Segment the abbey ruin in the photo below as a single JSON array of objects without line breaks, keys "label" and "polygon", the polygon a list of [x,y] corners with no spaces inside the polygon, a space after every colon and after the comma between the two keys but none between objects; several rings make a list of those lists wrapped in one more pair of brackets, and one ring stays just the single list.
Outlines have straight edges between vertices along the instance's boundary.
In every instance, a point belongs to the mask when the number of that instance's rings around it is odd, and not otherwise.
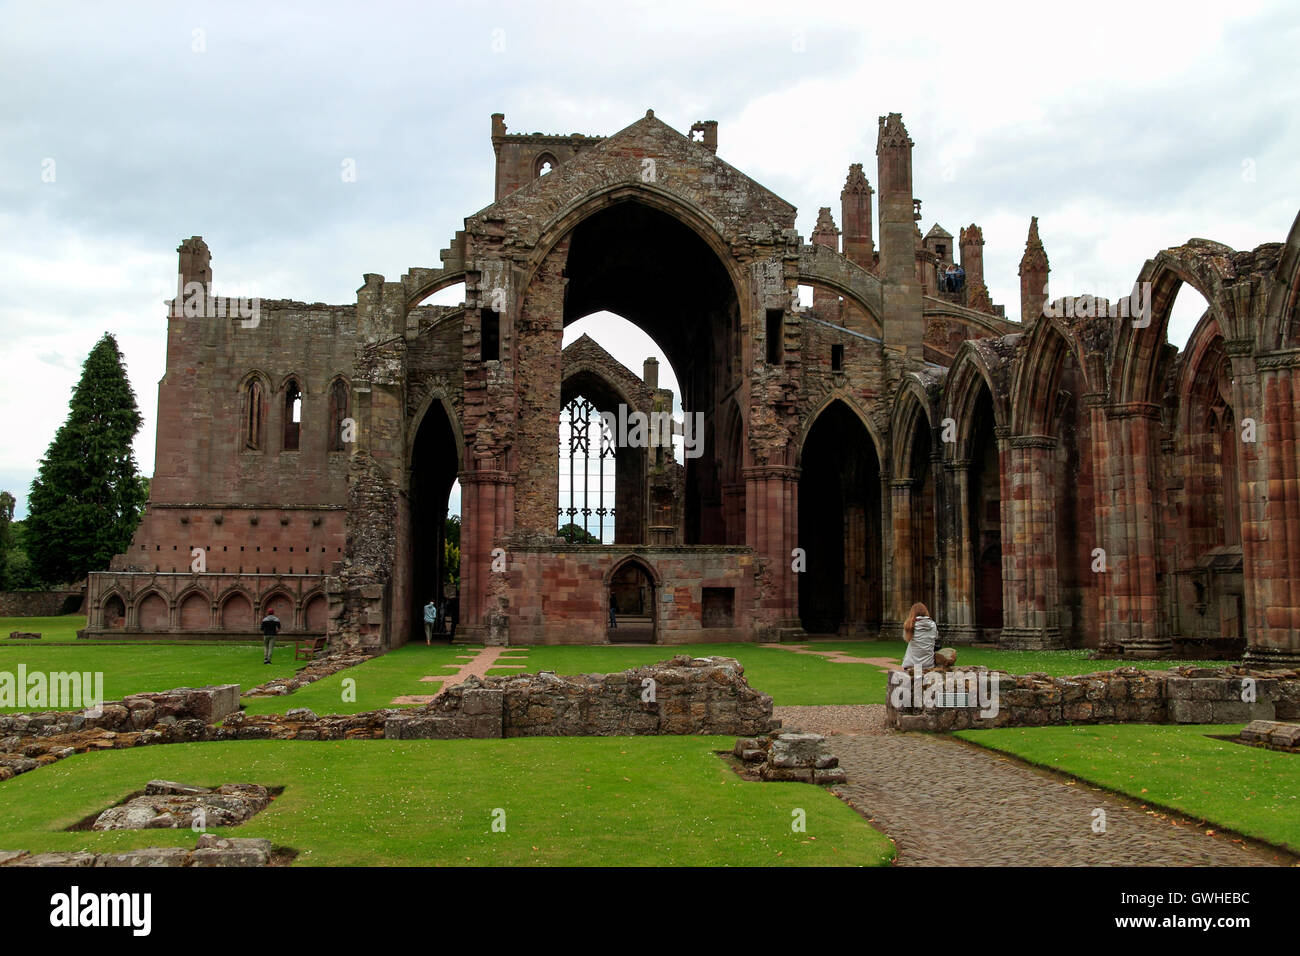
[{"label": "abbey ruin", "polygon": [[[894,637],[914,600],[929,604],[947,641],[1032,649],[1084,646],[1138,658],[1189,650],[1271,664],[1300,664],[1300,381],[1300,217],[1286,240],[1243,252],[1199,238],[1135,264],[1132,303],[1048,296],[1049,258],[1032,221],[1020,266],[1021,314],[1009,317],[989,300],[980,226],[920,231],[910,140],[899,113],[879,118],[874,187],[860,163],[849,165],[837,213],[822,207],[810,243],[795,232],[796,208],[718,157],[718,124],[700,121],[684,136],[650,114],[610,137],[508,133],[502,114],[492,116],[496,197],[464,220],[435,265],[415,266],[397,280],[366,273],[354,304],[333,305],[261,298],[259,312],[171,307],[150,505],[129,549],[89,582],[89,634],[246,635],[271,605],[292,633],[326,633],[335,646],[389,648],[421,636],[421,606],[445,591],[443,528],[454,481],[462,493],[458,639],[499,643],[772,640],[805,632]],[[578,415],[672,412],[675,400],[702,424],[696,455],[675,456],[670,442],[595,439],[612,464],[597,494],[564,470],[562,426]],[[565,326],[602,310],[624,317],[655,339],[674,369],[681,396],[660,387],[656,363],[630,371],[587,336],[562,347]],[[1185,282],[1210,305],[1182,353],[1166,342],[1170,307]],[[212,289],[210,250],[198,236],[179,245],[180,288]],[[462,306],[423,305],[434,293],[462,284]],[[557,537],[562,526],[601,527],[592,544]],[[610,628],[613,600],[624,631]]]}]

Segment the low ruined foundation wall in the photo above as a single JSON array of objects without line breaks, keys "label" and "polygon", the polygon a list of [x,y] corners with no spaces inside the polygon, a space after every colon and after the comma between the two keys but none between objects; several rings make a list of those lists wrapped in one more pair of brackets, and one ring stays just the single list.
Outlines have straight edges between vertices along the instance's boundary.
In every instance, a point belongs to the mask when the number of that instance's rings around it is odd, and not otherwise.
[{"label": "low ruined foundation wall", "polygon": [[752,736],[773,729],[772,698],[750,687],[737,660],[721,657],[691,658],[682,654],[666,662],[612,674],[563,677],[550,673],[476,679],[446,690],[424,709],[389,718],[384,736],[397,739],[443,737],[595,736],[657,734],[691,734]]},{"label": "low ruined foundation wall", "polygon": [[88,711],[61,711],[0,714],[0,738],[17,737],[52,736],[86,730],[137,731],[153,728],[158,724],[194,720],[208,724],[222,720],[239,710],[239,684],[227,684],[129,695],[119,701],[104,702],[94,716]]},{"label": "low ruined foundation wall", "polygon": [[918,681],[913,674],[891,673],[886,702],[888,725],[899,730],[946,731],[975,728],[1114,723],[1173,723],[1210,724],[1300,718],[1300,674],[1294,671],[1256,670],[1240,666],[1212,669],[1187,666],[1163,671],[1145,671],[1129,667],[1077,676],[1053,677],[1043,674],[1011,675],[982,668],[931,669]]}]

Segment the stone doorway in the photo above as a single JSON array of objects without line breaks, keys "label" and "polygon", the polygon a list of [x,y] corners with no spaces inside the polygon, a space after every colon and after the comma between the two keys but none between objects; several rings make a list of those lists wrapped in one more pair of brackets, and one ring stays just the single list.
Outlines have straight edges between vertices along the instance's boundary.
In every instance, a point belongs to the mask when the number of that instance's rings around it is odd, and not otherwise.
[{"label": "stone doorway", "polygon": [[450,496],[457,477],[458,457],[455,436],[442,402],[435,400],[430,405],[419,425],[412,448],[409,484],[409,533],[404,594],[398,598],[408,610],[408,625],[399,638],[400,643],[424,639],[423,608],[431,600],[441,608],[456,600],[458,579],[454,560],[449,568],[446,533]]},{"label": "stone doorway", "polygon": [[822,412],[804,442],[799,490],[799,545],[806,553],[806,568],[799,576],[799,607],[802,626],[809,633],[838,633],[876,636],[881,621],[883,572],[882,567],[881,486],[879,461],[871,436],[859,418],[843,402],[835,401]]},{"label": "stone doorway", "polygon": [[609,580],[607,599],[607,607],[612,614],[607,623],[607,637],[610,642],[623,643],[656,643],[655,587],[653,577],[643,564],[634,559],[625,562],[614,571]]}]

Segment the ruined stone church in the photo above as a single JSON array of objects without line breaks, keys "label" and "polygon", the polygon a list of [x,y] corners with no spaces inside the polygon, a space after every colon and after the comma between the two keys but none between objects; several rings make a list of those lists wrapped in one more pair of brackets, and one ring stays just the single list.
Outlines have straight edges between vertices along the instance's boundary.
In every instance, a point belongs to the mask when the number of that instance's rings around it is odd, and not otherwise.
[{"label": "ruined stone church", "polygon": [[[416,266],[396,281],[368,273],[352,304],[261,299],[256,322],[215,309],[169,311],[166,373],[159,386],[156,468],[147,512],[128,551],[90,579],[88,634],[247,635],[270,606],[292,634],[326,634],[334,644],[393,648],[421,634],[421,606],[447,589],[443,532],[453,482],[462,489],[458,638],[503,643],[766,640],[806,633],[896,637],[913,601],[931,607],[946,642],[1035,649],[1086,646],[1135,657],[1187,652],[1300,664],[1300,381],[1300,218],[1285,241],[1242,252],[1198,238],[1134,266],[1140,315],[1103,301],[1048,299],[1048,258],[1033,220],[1020,266],[1021,315],[1009,318],[989,300],[979,225],[920,233],[910,139],[899,113],[879,118],[875,189],[858,163],[848,166],[838,221],[823,207],[809,243],[795,232],[796,208],[718,157],[718,124],[699,122],[684,136],[650,113],[611,137],[508,133],[502,114],[492,116],[496,197],[466,219],[434,266]],[[652,361],[637,375],[586,336],[563,348],[566,325],[603,310],[622,316],[653,337],[673,367],[684,413],[703,422],[697,456],[675,457],[670,443],[601,444],[600,493],[563,483],[562,417],[674,407]],[[1201,292],[1209,306],[1182,353],[1166,342],[1170,306],[1183,282]],[[179,246],[181,288],[212,289],[210,250],[198,236]],[[595,512],[603,530],[584,544],[557,534],[568,523],[588,528]],[[437,292],[463,283],[463,305],[423,305]]]}]

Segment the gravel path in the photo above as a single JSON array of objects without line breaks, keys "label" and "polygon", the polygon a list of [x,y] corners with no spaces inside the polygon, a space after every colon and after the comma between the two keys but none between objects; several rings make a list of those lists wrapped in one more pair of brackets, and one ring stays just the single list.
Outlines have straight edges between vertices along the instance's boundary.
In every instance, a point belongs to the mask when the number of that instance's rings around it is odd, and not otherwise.
[{"label": "gravel path", "polygon": [[[942,735],[894,732],[884,727],[884,705],[774,708],[784,728],[834,735],[831,745],[848,777],[848,784],[832,789],[897,843],[899,866],[1092,866],[1209,866],[1288,865],[1295,861],[1285,853],[1265,850],[1219,835],[1209,836],[1192,821],[1181,821],[1120,796]],[[1097,808],[1105,812],[1105,833],[1093,832]]]}]

